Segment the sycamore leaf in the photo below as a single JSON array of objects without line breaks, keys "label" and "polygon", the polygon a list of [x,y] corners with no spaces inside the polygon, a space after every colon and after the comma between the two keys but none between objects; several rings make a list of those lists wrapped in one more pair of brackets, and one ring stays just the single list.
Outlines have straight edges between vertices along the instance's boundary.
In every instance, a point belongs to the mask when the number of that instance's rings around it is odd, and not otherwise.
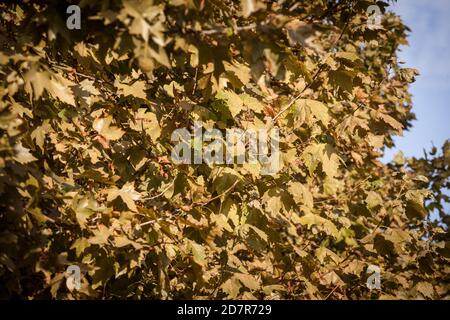
[{"label": "sycamore leaf", "polygon": [[378,112],[378,117],[384,121],[385,123],[389,124],[389,125],[400,133],[402,133],[403,127],[403,125],[395,119],[389,115],[385,114],[380,112],[379,114]]},{"label": "sycamore leaf", "polygon": [[336,177],[338,174],[339,165],[342,160],[335,152],[333,148],[329,145],[320,143],[315,143],[306,147],[302,153],[301,158],[304,162],[311,176],[314,172],[319,164],[321,163],[323,172],[330,178]]},{"label": "sycamore leaf", "polygon": [[323,227],[326,233],[333,236],[333,237],[337,238],[339,235],[338,229],[336,227],[331,221],[320,216],[315,214],[309,213],[299,218],[299,222],[300,224],[305,225],[309,228],[310,228],[314,225],[320,226]]},{"label": "sycamore leaf", "polygon": [[146,86],[145,81],[140,81],[142,80],[136,81],[131,85],[123,83],[122,83],[117,79],[116,79],[114,84],[117,89],[118,94],[120,94],[126,97],[131,96],[142,99],[146,99],[147,97],[145,90],[146,90]]},{"label": "sycamore leaf", "polygon": [[336,54],[336,58],[344,59],[349,61],[354,62],[360,60],[359,56],[354,52],[339,52],[337,53]]},{"label": "sycamore leaf", "polygon": [[138,211],[134,201],[136,201],[141,199],[141,195],[136,191],[135,190],[132,183],[127,183],[120,189],[116,188],[112,188],[107,190],[108,195],[107,196],[107,201],[112,201],[118,197],[120,197],[130,210],[136,212]]},{"label": "sycamore leaf", "polygon": [[221,286],[222,291],[228,295],[227,298],[232,299],[236,299],[242,286],[238,279],[235,277],[231,277],[231,278],[225,281]]},{"label": "sycamore leaf", "polygon": [[428,213],[424,206],[424,198],[426,194],[420,190],[408,190],[405,196],[406,200],[406,205],[405,212],[408,218],[412,219],[417,218],[421,219],[425,217]]},{"label": "sycamore leaf", "polygon": [[37,160],[30,152],[30,150],[24,147],[23,146],[21,142],[18,142],[14,147],[15,154],[14,159],[20,163],[24,164]]},{"label": "sycamore leaf", "polygon": [[134,249],[138,250],[142,248],[142,245],[138,243],[127,238],[126,236],[122,235],[123,236],[118,236],[114,238],[114,242],[116,246],[120,248],[128,245],[132,245],[134,248]]},{"label": "sycamore leaf", "polygon": [[47,89],[51,95],[55,98],[59,99],[61,101],[70,105],[75,106],[75,98],[73,93],[70,88],[75,86],[75,83],[57,74],[54,74]]},{"label": "sycamore leaf", "polygon": [[331,70],[329,73],[329,80],[332,85],[341,89],[345,91],[352,92],[353,87],[353,83],[354,73],[347,70],[342,70],[340,69],[335,71]]},{"label": "sycamore leaf", "polygon": [[233,61],[233,63],[230,63],[226,61],[224,61],[224,65],[226,72],[226,73],[228,79],[234,87],[239,88],[246,85],[250,82],[251,78],[250,73],[250,69],[248,66],[241,64],[237,61]]},{"label": "sycamore leaf", "polygon": [[433,298],[434,294],[434,289],[432,284],[428,282],[423,282],[423,281],[416,284],[415,288],[426,297],[431,298]]},{"label": "sycamore leaf", "polygon": [[366,200],[367,206],[369,209],[373,209],[382,204],[383,202],[383,201],[380,195],[377,193],[373,191],[369,191]]},{"label": "sycamore leaf", "polygon": [[328,109],[326,105],[319,101],[308,99],[301,99],[297,100],[296,105],[299,108],[307,108],[311,114],[325,126],[328,126],[330,119],[329,113]]},{"label": "sycamore leaf", "polygon": [[251,290],[257,290],[260,288],[260,284],[259,283],[252,275],[241,273],[235,273],[234,276],[235,277],[245,286]]},{"label": "sycamore leaf", "polygon": [[338,174],[339,165],[341,160],[340,158],[329,145],[326,145],[325,148],[322,158],[322,169],[325,174],[329,177],[332,178],[337,176]]},{"label": "sycamore leaf", "polygon": [[325,145],[323,144],[319,144],[315,143],[308,146],[304,149],[301,158],[305,164],[308,170],[310,175],[314,175],[313,174],[317,167],[320,163],[323,157],[323,152]]},{"label": "sycamore leaf", "polygon": [[121,138],[125,132],[121,129],[115,126],[111,126],[112,118],[111,116],[107,116],[106,118],[98,118],[94,120],[93,124],[93,128],[101,135],[108,140],[117,140]]},{"label": "sycamore leaf", "polygon": [[220,170],[215,170],[214,169],[210,176],[215,176],[213,184],[213,188],[218,194],[222,194],[230,188],[240,180],[241,180],[241,175],[233,169],[225,167],[226,168],[220,168]]},{"label": "sycamore leaf", "polygon": [[243,102],[239,96],[234,91],[226,90],[222,90],[224,91],[219,91],[216,96],[216,99],[224,100],[232,116],[235,117],[243,110]]},{"label": "sycamore leaf", "polygon": [[306,208],[311,209],[313,209],[313,196],[308,187],[298,182],[292,182],[292,181],[288,183],[288,189],[291,194],[296,202],[299,203],[303,204]]},{"label": "sycamore leaf", "polygon": [[206,259],[206,255],[205,250],[203,246],[193,241],[188,242],[190,243],[191,251],[193,255],[194,261],[201,266],[205,266],[207,264]]},{"label": "sycamore leaf", "polygon": [[263,111],[264,107],[264,105],[257,99],[245,93],[241,94],[239,96],[245,106],[250,110],[251,110],[256,113],[260,113]]},{"label": "sycamore leaf", "polygon": [[36,144],[41,150],[42,151],[44,151],[44,141],[46,136],[49,132],[51,129],[51,127],[49,123],[49,120],[45,120],[42,125],[36,128],[31,134],[31,138],[35,140]]},{"label": "sycamore leaf", "polygon": [[147,109],[143,108],[139,108],[134,118],[130,123],[130,128],[134,130],[139,131],[145,130],[146,133],[150,136],[153,141],[155,141],[160,137],[161,133],[161,128],[159,124],[158,120],[156,116],[153,112],[146,112]]},{"label": "sycamore leaf", "polygon": [[36,67],[32,67],[24,76],[25,85],[25,89],[28,94],[32,96],[34,100],[38,100],[41,96],[45,88],[49,86],[50,78],[50,74],[47,72],[39,72]]},{"label": "sycamore leaf", "polygon": [[76,255],[78,257],[83,253],[85,249],[89,247],[91,245],[87,238],[79,238],[77,239],[76,239],[70,248],[73,249],[75,249]]},{"label": "sycamore leaf", "polygon": [[91,244],[96,244],[100,245],[105,244],[108,242],[108,238],[112,235],[112,231],[107,227],[102,224],[98,226],[98,230],[93,230],[94,236],[93,236],[87,240]]}]

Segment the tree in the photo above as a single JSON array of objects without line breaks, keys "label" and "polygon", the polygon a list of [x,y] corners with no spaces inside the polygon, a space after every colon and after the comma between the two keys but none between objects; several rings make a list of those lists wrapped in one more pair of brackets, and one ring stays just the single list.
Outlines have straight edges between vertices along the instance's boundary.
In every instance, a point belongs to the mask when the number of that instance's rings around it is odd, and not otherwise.
[{"label": "tree", "polygon": [[[413,116],[408,88],[418,71],[400,67],[396,55],[399,45],[406,44],[407,27],[380,0],[376,4],[384,14],[380,25],[368,25],[366,11],[373,2],[348,0],[333,1],[167,0],[81,1],[81,29],[68,30],[66,8],[75,2],[54,1],[15,1],[1,4],[0,167],[0,276],[2,297],[45,298],[254,298],[275,299],[448,298],[450,240],[443,188],[448,187],[449,155],[447,142],[443,154],[432,159],[400,160],[387,165],[380,161],[384,148],[393,146],[392,138],[408,128]],[[210,128],[279,128],[282,169],[275,174],[262,176],[259,165],[174,164],[170,156],[173,145],[170,136],[175,129],[189,128],[196,119]],[[79,265],[82,273],[80,290],[64,285],[68,265]],[[365,286],[370,264],[381,269],[381,290],[370,290]],[[426,218],[435,208],[441,211],[441,222],[433,222]]]}]

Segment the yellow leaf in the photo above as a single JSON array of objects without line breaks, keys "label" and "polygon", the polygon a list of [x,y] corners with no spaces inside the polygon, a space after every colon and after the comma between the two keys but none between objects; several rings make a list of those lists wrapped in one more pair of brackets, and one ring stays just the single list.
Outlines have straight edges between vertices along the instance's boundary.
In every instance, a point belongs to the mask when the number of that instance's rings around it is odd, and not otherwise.
[{"label": "yellow leaf", "polygon": [[258,281],[252,276],[248,274],[241,273],[237,273],[233,275],[245,286],[251,290],[258,290],[260,287],[260,285]]},{"label": "yellow leaf", "polygon": [[121,189],[115,188],[109,189],[108,192],[107,201],[112,201],[118,197],[120,196],[120,197],[130,210],[136,212],[138,211],[134,201],[136,201],[141,199],[141,195],[136,191],[135,190],[132,184],[133,183],[126,183]]},{"label": "yellow leaf", "polygon": [[224,100],[226,103],[232,116],[235,117],[243,110],[243,102],[239,96],[233,91],[228,90],[224,90],[217,93],[216,98],[219,99]]},{"label": "yellow leaf", "polygon": [[94,120],[93,127],[98,133],[104,137],[109,140],[117,140],[121,138],[123,136],[124,132],[123,130],[115,126],[111,126],[112,118],[111,116],[107,116],[106,118],[98,118]]}]

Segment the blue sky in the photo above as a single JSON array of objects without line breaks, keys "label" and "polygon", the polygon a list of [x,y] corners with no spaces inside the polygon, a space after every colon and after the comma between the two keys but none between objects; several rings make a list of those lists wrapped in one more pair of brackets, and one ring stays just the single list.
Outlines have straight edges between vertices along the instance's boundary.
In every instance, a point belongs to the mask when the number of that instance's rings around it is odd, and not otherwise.
[{"label": "blue sky", "polygon": [[411,30],[408,47],[402,47],[399,53],[399,58],[407,63],[403,66],[417,68],[420,74],[409,90],[413,95],[413,111],[418,119],[413,122],[413,127],[402,136],[395,138],[396,147],[385,151],[384,160],[390,161],[400,149],[408,157],[414,156],[419,157],[423,155],[423,149],[430,150],[432,146],[441,147],[444,141],[450,138],[450,13],[450,0],[400,0],[389,8],[400,15],[403,21]]},{"label": "blue sky", "polygon": [[[411,30],[409,37],[409,46],[400,48],[399,58],[406,62],[405,66],[419,69],[420,75],[411,86],[410,91],[413,95],[413,111],[416,115],[417,120],[413,122],[413,127],[404,133],[403,137],[396,137],[394,140],[396,144],[395,148],[385,150],[384,161],[390,161],[400,149],[408,157],[414,156],[419,157],[423,155],[423,149],[430,150],[433,145],[440,148],[445,140],[450,138],[450,0],[400,0],[390,8],[400,16],[403,21]],[[432,219],[437,219],[437,214],[432,214]],[[446,205],[446,210],[448,213],[450,205]]]}]

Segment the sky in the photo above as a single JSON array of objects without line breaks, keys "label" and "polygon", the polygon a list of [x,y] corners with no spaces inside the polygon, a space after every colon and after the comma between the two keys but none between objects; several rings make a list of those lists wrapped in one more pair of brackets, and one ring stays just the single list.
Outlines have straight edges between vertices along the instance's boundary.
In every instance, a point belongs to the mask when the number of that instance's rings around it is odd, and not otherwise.
[{"label": "sky", "polygon": [[419,157],[423,155],[423,149],[430,150],[433,145],[440,148],[445,140],[450,138],[450,9],[450,0],[399,0],[389,8],[400,16],[405,24],[412,30],[409,36],[409,46],[402,46],[399,55],[400,59],[406,62],[404,66],[418,69],[421,75],[416,78],[416,82],[411,85],[410,91],[413,96],[413,111],[416,115],[417,120],[413,122],[413,127],[404,132],[403,137],[398,137],[394,139],[396,147],[385,151],[384,160],[389,162],[400,149],[408,157],[414,156]]},{"label": "sky", "polygon": [[[420,76],[416,77],[416,82],[411,85],[410,91],[413,96],[413,111],[416,115],[417,120],[413,122],[413,127],[404,132],[403,137],[398,137],[394,139],[396,145],[394,148],[385,150],[383,161],[390,161],[400,149],[408,157],[422,157],[424,148],[429,151],[433,145],[440,149],[446,139],[450,139],[450,0],[399,0],[390,8],[401,17],[403,21],[411,30],[408,38],[409,46],[402,46],[398,57],[405,62],[405,66],[419,69]],[[430,216],[435,220],[439,216],[435,213]],[[446,211],[450,210],[450,205],[445,205]]]}]

